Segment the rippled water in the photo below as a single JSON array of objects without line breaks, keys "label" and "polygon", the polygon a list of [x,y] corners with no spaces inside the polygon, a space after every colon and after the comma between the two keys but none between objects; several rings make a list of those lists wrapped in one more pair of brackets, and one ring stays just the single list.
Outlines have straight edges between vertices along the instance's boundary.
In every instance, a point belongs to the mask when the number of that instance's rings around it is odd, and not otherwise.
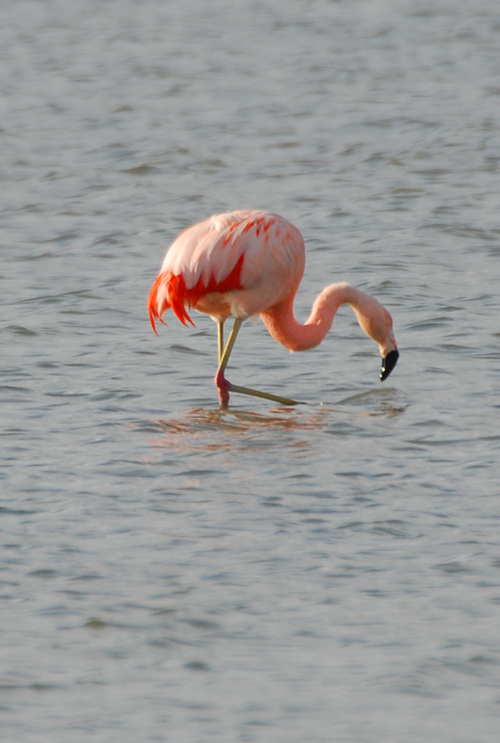
[{"label": "rippled water", "polygon": [[[1,404],[2,418],[0,624],[0,740],[39,742],[225,741],[494,743],[500,728],[500,328],[499,324],[500,188],[500,16],[497,0],[238,1],[22,0],[0,5],[1,119]],[[230,379],[308,402],[294,410],[234,395],[229,411],[219,411],[215,386],[216,326],[206,317],[189,331],[172,318],[156,339],[147,321],[146,298],[167,246],[181,229],[214,213],[235,208],[267,208],[282,214],[303,231],[308,251],[306,275],[297,300],[297,315],[304,320],[314,296],[326,283],[345,279],[376,295],[393,314],[402,359],[387,383],[379,385],[377,348],[360,331],[351,312],[343,308],[321,347],[292,356],[272,340],[262,324],[244,326],[233,357]]]}]

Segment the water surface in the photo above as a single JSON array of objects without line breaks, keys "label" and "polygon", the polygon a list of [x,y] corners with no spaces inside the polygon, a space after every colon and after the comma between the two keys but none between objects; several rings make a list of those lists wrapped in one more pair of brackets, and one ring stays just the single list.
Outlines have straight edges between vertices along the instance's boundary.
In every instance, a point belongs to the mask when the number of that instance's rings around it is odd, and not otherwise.
[{"label": "water surface", "polygon": [[[0,8],[1,107],[1,402],[2,417],[0,625],[0,739],[22,743],[259,741],[494,743],[500,724],[500,478],[499,175],[500,17],[494,0],[415,2],[390,0],[254,2],[21,1]],[[306,401],[295,409],[234,395],[229,411],[219,411],[215,386],[216,326],[200,315],[196,329],[185,329],[172,317],[157,339],[147,322],[146,298],[167,247],[181,229],[216,212],[237,208],[267,208],[284,215],[303,232],[308,250],[306,274],[295,305],[298,318],[305,320],[314,296],[325,284],[346,279],[378,297],[392,311],[402,359],[386,384],[379,384],[377,347],[361,333],[349,308],[343,308],[321,347],[292,356],[272,340],[262,324],[245,324],[231,362],[230,380]]]}]

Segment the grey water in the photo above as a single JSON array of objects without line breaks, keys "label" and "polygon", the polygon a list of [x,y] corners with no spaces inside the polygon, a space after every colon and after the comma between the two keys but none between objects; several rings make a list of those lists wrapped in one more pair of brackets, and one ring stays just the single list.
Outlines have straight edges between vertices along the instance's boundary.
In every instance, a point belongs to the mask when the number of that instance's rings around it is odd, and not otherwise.
[{"label": "grey water", "polygon": [[[497,742],[500,729],[500,54],[500,12],[497,0],[72,0],[20,0],[0,3],[0,374],[2,439],[0,481],[0,740],[21,743],[164,743]],[[168,245],[182,229],[219,211],[261,207],[281,214],[302,230],[307,248],[306,272],[295,306],[302,322],[321,287],[347,280],[377,297],[391,313],[402,358],[390,378],[380,385],[378,347],[361,332],[349,307],[341,310],[320,348],[292,355],[272,340],[261,322],[244,324],[227,374],[232,381],[307,402],[296,409],[234,394],[228,411],[219,410],[213,378],[217,356],[216,327],[209,317],[196,316],[196,328],[185,328],[170,314],[157,339],[148,322],[146,299]]]}]

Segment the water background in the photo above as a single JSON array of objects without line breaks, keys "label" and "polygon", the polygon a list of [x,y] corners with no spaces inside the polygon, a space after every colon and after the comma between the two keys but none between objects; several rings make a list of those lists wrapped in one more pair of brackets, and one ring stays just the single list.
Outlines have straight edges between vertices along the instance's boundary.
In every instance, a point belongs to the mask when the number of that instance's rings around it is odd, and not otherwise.
[{"label": "water background", "polygon": [[[0,481],[0,740],[22,743],[235,743],[375,743],[494,743],[500,731],[500,296],[500,11],[497,0],[211,0],[22,0],[0,3],[0,374],[2,439]],[[325,284],[346,279],[378,297],[393,314],[402,359],[387,383],[378,383],[378,348],[362,334],[349,307],[342,309],[322,346],[293,356],[270,338],[262,323],[244,325],[228,378],[310,403],[295,410],[235,395],[229,412],[219,412],[215,386],[216,326],[200,315],[194,331],[170,318],[157,339],[149,326],[145,302],[167,247],[181,229],[219,211],[263,207],[284,215],[302,231],[308,248],[306,272],[296,303],[297,318],[305,320],[314,297]]]}]

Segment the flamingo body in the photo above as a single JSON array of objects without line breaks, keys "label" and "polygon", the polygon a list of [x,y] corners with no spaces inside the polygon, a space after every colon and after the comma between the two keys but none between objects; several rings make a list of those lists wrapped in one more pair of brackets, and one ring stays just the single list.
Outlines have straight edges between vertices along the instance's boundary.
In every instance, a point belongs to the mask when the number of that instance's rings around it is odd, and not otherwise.
[{"label": "flamingo body", "polygon": [[[208,314],[219,324],[219,367],[216,379],[222,403],[227,404],[230,389],[290,403],[294,401],[232,385],[225,379],[224,371],[242,320],[260,315],[272,336],[291,351],[304,350],[318,345],[329,330],[338,307],[342,304],[350,304],[354,310],[361,328],[378,343],[383,359],[381,379],[385,379],[394,367],[399,355],[393,333],[391,315],[377,300],[346,283],[329,285],[320,293],[305,324],[298,323],[293,314],[293,301],[304,272],[305,262],[304,241],[299,231],[284,218],[270,212],[257,210],[242,210],[214,216],[189,228],[179,235],[167,252],[159,274],[150,291],[148,306],[151,323],[156,334],[156,320],[163,322],[162,316],[170,307],[184,325],[194,324],[187,310],[191,309]],[[233,333],[223,354],[222,347],[222,326],[231,314],[236,318]]]},{"label": "flamingo body", "polygon": [[300,232],[282,217],[264,211],[238,211],[215,216],[184,231],[172,244],[166,255],[158,277],[151,291],[148,304],[151,322],[156,333],[155,323],[170,306],[181,322],[194,324],[186,310],[186,306],[208,314],[217,322],[224,321],[231,315],[243,320],[260,314],[298,288],[304,271],[305,261],[304,243]]}]

